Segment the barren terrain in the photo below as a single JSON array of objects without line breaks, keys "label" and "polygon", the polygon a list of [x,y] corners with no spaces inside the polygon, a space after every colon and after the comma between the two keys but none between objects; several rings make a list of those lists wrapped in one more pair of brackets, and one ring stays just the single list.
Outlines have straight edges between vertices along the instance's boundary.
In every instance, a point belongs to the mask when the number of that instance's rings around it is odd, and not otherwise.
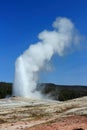
[{"label": "barren terrain", "polygon": [[20,129],[27,130],[65,130],[87,130],[87,97],[80,98],[63,102],[48,100],[42,100],[32,99],[17,97],[11,97],[13,98],[1,99],[0,102],[0,130],[22,130]]}]

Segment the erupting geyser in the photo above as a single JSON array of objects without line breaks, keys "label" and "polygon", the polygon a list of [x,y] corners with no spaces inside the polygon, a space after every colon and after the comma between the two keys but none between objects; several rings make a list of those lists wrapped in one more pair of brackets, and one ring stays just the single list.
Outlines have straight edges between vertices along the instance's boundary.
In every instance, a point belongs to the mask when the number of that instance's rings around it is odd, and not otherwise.
[{"label": "erupting geyser", "polygon": [[14,85],[13,86],[13,93],[15,96],[32,97],[38,98],[41,97],[40,93],[36,91],[35,90],[37,85],[38,77],[38,72],[43,69],[46,62],[50,61],[52,57],[55,53],[58,53],[59,56],[62,56],[64,53],[65,49],[69,49],[73,46],[77,45],[77,44],[79,40],[79,35],[78,35],[73,23],[68,19],[67,18],[63,18],[59,17],[53,23],[54,30],[52,31],[45,30],[38,35],[38,38],[41,40],[35,44],[32,44],[22,55],[18,57],[16,61]]}]

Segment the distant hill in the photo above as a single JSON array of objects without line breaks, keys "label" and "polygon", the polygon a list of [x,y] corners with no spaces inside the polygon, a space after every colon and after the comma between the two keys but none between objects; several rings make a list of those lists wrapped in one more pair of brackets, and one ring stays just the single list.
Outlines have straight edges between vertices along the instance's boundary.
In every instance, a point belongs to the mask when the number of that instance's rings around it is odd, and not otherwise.
[{"label": "distant hill", "polygon": [[[56,100],[63,101],[76,98],[80,97],[87,96],[87,86],[82,86],[72,85],[74,86],[70,85],[58,85],[51,83],[40,83],[42,84],[38,84],[37,89],[37,91],[40,91],[43,95],[48,96],[48,97],[53,99]],[[0,82],[0,98],[4,98],[12,95],[12,83]]]},{"label": "distant hill", "polygon": [[0,98],[4,98],[12,95],[12,83],[0,82]]},{"label": "distant hill", "polygon": [[51,83],[42,83],[37,86],[37,90],[41,92],[42,94],[47,95],[49,96],[47,97],[50,97],[56,100],[64,101],[67,100],[76,98],[84,96],[87,96],[87,86],[81,86],[77,85],[79,86],[75,85],[58,85]]}]

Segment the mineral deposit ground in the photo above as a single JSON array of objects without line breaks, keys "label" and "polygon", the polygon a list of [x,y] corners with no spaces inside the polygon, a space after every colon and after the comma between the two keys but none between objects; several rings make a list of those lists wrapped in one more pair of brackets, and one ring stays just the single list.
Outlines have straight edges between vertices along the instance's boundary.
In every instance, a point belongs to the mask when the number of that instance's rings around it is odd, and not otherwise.
[{"label": "mineral deposit ground", "polygon": [[87,97],[84,97],[71,100],[63,102],[56,101],[50,100],[43,100],[31,99],[19,97],[10,97],[12,98],[2,99],[0,101],[0,130],[87,130]]}]

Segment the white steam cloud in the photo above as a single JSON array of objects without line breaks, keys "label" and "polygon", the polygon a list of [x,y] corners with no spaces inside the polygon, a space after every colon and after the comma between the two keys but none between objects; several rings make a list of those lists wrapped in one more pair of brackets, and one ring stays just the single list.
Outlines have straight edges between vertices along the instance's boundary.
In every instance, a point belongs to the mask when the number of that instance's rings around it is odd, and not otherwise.
[{"label": "white steam cloud", "polygon": [[40,41],[35,44],[32,44],[22,55],[18,57],[16,61],[15,76],[13,88],[13,92],[15,96],[31,97],[36,98],[37,96],[37,98],[41,97],[40,93],[36,91],[35,90],[37,85],[38,79],[38,72],[43,69],[46,62],[50,61],[52,57],[55,53],[58,53],[59,56],[62,56],[67,48],[68,49],[69,49],[74,46],[78,44],[79,40],[80,39],[78,34],[77,33],[73,23],[68,19],[67,18],[63,18],[59,17],[53,23],[54,30],[52,31],[45,30],[41,32],[38,36],[39,40]]}]

